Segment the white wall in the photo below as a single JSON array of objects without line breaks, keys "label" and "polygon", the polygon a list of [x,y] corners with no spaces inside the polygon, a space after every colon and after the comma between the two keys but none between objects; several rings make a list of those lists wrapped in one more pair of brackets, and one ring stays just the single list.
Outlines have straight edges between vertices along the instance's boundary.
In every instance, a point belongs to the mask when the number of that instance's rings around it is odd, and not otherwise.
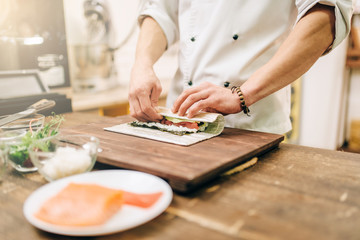
[{"label": "white wall", "polygon": [[301,145],[335,150],[338,146],[343,138],[342,128],[344,127],[342,122],[345,114],[345,102],[346,96],[344,96],[347,90],[347,81],[345,64],[348,41],[344,40],[340,45],[329,54],[320,58],[308,72],[303,77],[302,96],[300,120],[300,135],[299,144]]}]

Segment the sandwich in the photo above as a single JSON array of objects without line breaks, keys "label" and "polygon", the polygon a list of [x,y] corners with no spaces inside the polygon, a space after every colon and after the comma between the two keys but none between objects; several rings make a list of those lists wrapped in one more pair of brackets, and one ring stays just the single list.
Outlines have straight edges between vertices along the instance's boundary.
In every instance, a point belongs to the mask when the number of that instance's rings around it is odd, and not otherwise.
[{"label": "sandwich", "polygon": [[134,121],[129,124],[133,127],[138,127],[155,129],[166,132],[181,136],[185,134],[190,134],[204,132],[209,128],[214,129],[214,126],[218,126],[220,122],[216,121],[220,114],[208,113],[201,113],[191,119],[183,116],[179,116],[173,113],[168,109],[160,107],[158,109],[159,113],[164,117],[160,122],[148,122]]},{"label": "sandwich", "polygon": [[173,134],[183,136],[181,135],[205,131],[208,126],[207,122],[189,120],[185,119],[181,119],[173,117],[169,117],[163,116],[163,119],[159,122],[146,122],[134,121],[130,123],[131,126],[136,127],[141,127],[148,128],[157,129],[161,131],[168,132]]},{"label": "sandwich", "polygon": [[192,118],[189,118],[172,113],[170,109],[158,107],[157,111],[164,117],[160,122],[150,122],[132,121],[109,127],[104,128],[104,130],[124,134],[170,143],[187,146],[219,135],[223,131],[225,123],[224,116],[217,113],[211,113],[201,112]]}]

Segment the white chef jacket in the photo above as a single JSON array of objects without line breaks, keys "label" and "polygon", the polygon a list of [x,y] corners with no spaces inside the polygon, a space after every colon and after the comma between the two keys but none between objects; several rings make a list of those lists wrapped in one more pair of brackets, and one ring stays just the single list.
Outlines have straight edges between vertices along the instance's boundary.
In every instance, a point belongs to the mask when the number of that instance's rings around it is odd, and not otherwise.
[{"label": "white chef jacket", "polygon": [[[312,7],[317,3],[334,6],[336,19],[336,34],[332,49],[338,45],[350,31],[350,22],[353,9],[352,0],[329,0],[325,1],[305,0],[224,0],[150,0],[145,4],[138,21],[141,23],[145,16],[150,16],[157,21],[166,36],[168,46],[179,41],[179,66],[168,94],[167,106],[171,107],[177,98],[184,89],[194,86],[206,81],[228,88],[241,85],[259,68],[270,60],[298,20]],[[227,127],[231,127],[282,134],[291,130],[290,113],[290,85],[255,103],[250,108],[250,118],[243,113],[231,114],[225,117]]]}]

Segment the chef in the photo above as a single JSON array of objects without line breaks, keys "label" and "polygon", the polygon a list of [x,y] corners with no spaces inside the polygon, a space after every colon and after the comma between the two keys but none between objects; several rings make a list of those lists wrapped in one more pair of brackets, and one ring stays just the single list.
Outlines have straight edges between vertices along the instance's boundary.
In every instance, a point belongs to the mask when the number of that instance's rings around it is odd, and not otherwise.
[{"label": "chef", "polygon": [[168,94],[167,105],[174,112],[191,118],[200,110],[223,113],[226,117],[226,126],[236,128],[283,134],[291,130],[290,113],[290,83],[302,76],[321,56],[333,50],[349,33],[353,8],[351,0],[327,0],[323,1],[299,0],[263,0],[259,1],[247,0],[195,0],[151,0],[146,3],[139,17],[141,28],[137,45],[135,60],[131,75],[129,95],[130,111],[131,115],[141,121],[159,121],[162,117],[156,111],[157,103],[162,90],[160,82],[153,69],[154,64],[171,44],[179,42],[178,62],[179,66]]}]

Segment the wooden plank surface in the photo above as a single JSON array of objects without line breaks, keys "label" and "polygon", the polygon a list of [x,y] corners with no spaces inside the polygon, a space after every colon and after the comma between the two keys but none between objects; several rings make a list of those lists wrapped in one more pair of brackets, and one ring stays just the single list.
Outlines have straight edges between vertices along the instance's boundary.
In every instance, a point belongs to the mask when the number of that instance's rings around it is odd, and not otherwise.
[{"label": "wooden plank surface", "polygon": [[[95,240],[136,239],[150,240],[185,239],[204,239],[208,240],[229,239],[249,239],[266,240],[279,239],[356,240],[360,239],[360,154],[340,152],[281,143],[278,148],[259,157],[256,165],[240,173],[229,175],[220,175],[197,190],[187,195],[175,193],[174,198],[169,208],[161,215],[148,223],[130,230],[106,236],[91,237]],[[0,184],[0,239],[12,240],[25,239],[43,240],[48,239],[64,239],[75,240],[80,238],[75,238],[47,233],[32,226],[25,219],[22,213],[23,202],[35,190],[47,182],[37,173],[21,174],[9,168],[7,176]],[[65,126],[77,125],[103,119],[105,119],[101,117],[76,113],[67,115]],[[96,163],[95,170],[113,168],[112,166]]]},{"label": "wooden plank surface", "polygon": [[190,146],[183,146],[161,142],[157,141],[103,130],[103,128],[134,120],[129,115],[115,118],[106,118],[100,121],[86,124],[82,124],[63,130],[63,132],[80,133],[90,134],[99,138],[102,151],[98,156],[98,161],[104,163],[123,168],[142,171],[156,175],[165,179],[169,182],[173,189],[183,192],[187,192],[212,179],[226,170],[255,156],[257,156],[277,146],[285,138],[281,135],[235,129],[225,128],[222,134],[218,136],[205,141],[200,142]]}]

